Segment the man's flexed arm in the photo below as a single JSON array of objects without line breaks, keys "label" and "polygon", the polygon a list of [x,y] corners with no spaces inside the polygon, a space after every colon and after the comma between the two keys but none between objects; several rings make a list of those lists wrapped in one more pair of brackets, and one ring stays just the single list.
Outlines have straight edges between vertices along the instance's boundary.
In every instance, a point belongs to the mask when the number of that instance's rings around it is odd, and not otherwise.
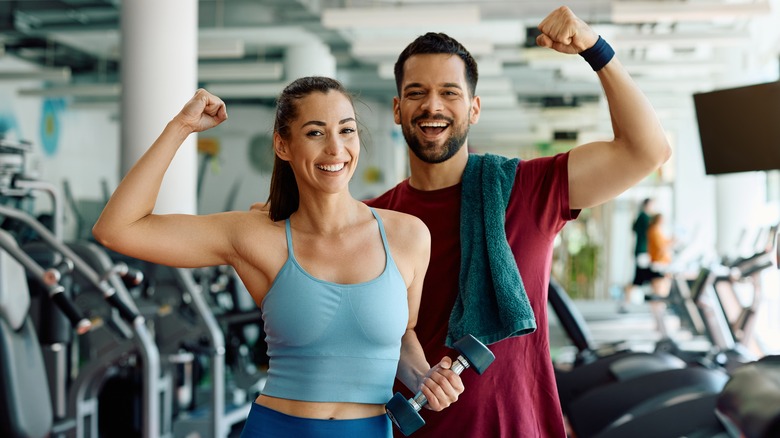
[{"label": "man's flexed arm", "polygon": [[[671,150],[663,129],[652,106],[616,57],[612,57],[597,72],[608,101],[614,136],[612,141],[600,141],[577,146],[570,153],[568,166],[570,209],[578,209],[593,207],[613,198],[638,182],[662,165],[670,156]],[[567,7],[561,7],[551,13],[538,25],[541,33],[537,38],[537,45],[568,54],[579,54],[595,45],[600,37]]]}]

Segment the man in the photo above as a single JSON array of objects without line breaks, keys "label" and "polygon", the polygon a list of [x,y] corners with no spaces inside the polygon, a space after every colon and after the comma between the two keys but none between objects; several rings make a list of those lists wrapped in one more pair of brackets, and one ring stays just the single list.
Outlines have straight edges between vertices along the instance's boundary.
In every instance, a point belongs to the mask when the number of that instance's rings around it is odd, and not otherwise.
[{"label": "man", "polygon": [[[560,7],[542,21],[537,44],[567,54],[581,54],[597,73],[608,100],[615,139],[581,145],[564,154],[519,162],[512,170],[508,203],[501,207],[498,220],[505,221],[505,232],[522,284],[509,285],[526,295],[534,314],[530,325],[520,322],[515,335],[498,340],[484,337],[497,358],[481,376],[467,369],[462,376],[465,392],[443,413],[420,411],[427,423],[415,433],[414,437],[566,437],[549,350],[546,304],[553,240],[568,220],[574,220],[581,209],[596,206],[615,197],[667,161],[671,151],[655,112],[606,43],[568,8]],[[477,77],[476,64],[465,48],[444,34],[429,33],[417,39],[401,53],[395,67],[398,94],[393,103],[395,122],[400,125],[408,145],[411,177],[368,204],[415,214],[426,223],[432,234],[431,262],[425,280],[417,328],[418,337],[430,362],[434,363],[445,354],[456,357],[457,353],[444,345],[451,345],[454,311],[482,311],[464,306],[460,292],[463,259],[472,264],[476,261],[462,247],[473,242],[460,239],[462,217],[470,217],[471,204],[461,206],[461,193],[469,189],[462,181],[470,161],[467,142],[469,125],[479,122],[481,100],[475,93]],[[507,286],[498,281],[491,290]],[[495,230],[486,228],[486,235]]]}]

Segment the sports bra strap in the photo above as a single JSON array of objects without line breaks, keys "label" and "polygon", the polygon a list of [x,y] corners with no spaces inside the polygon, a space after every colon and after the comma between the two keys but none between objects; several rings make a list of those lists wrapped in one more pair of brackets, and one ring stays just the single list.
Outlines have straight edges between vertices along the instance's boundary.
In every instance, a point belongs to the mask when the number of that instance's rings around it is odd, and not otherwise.
[{"label": "sports bra strap", "polygon": [[288,217],[285,221],[285,231],[287,243],[288,253],[288,258],[293,259],[294,259],[294,255],[292,245],[291,226],[290,222],[290,218]]},{"label": "sports bra strap", "polygon": [[[370,206],[369,208],[377,222],[382,240],[384,249],[387,256],[390,256],[390,251],[386,236],[385,227],[384,229],[383,223],[377,212]],[[288,257],[295,260],[292,243],[291,229],[290,218],[288,217],[285,221],[285,231],[287,243],[288,253]]]}]

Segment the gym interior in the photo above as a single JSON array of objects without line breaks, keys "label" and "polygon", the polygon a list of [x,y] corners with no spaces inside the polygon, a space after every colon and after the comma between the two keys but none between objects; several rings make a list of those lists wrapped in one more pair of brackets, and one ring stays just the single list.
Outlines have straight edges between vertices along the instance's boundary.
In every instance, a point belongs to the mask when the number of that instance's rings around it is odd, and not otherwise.
[{"label": "gym interior", "polygon": [[[253,400],[262,388],[268,363],[261,314],[232,267],[180,269],[137,261],[100,247],[91,234],[93,224],[120,180],[185,101],[201,86],[225,100],[231,122],[187,139],[163,184],[155,211],[204,214],[243,209],[267,199],[274,157],[271,142],[275,99],[286,83],[298,77],[317,74],[337,78],[355,95],[364,145],[350,188],[356,199],[373,198],[409,176],[406,143],[393,118],[393,63],[407,42],[426,31],[444,31],[461,40],[479,62],[482,115],[469,132],[469,150],[525,159],[555,154],[612,134],[609,111],[598,78],[579,57],[557,56],[535,46],[536,27],[552,7],[542,2],[503,1],[245,0],[35,0],[2,0],[0,4],[0,304],[3,437],[237,437]],[[780,435],[780,282],[778,236],[780,212],[780,1],[580,1],[567,4],[613,45],[618,57],[653,105],[672,145],[673,155],[661,168],[611,201],[584,211],[561,230],[555,243],[549,291],[550,350],[570,437],[767,437]],[[633,285],[636,266],[634,223],[644,199],[652,199],[653,213],[663,215],[661,230],[671,244],[671,262],[658,268],[664,281],[660,295],[650,281]]]}]

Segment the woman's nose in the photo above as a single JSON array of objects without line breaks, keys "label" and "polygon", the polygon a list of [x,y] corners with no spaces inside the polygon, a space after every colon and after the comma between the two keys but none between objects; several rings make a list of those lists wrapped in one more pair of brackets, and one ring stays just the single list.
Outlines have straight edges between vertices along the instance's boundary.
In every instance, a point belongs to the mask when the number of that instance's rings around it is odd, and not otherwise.
[{"label": "woman's nose", "polygon": [[332,135],[327,137],[326,143],[325,152],[330,155],[338,155],[340,151],[344,148],[343,141],[338,135]]}]

